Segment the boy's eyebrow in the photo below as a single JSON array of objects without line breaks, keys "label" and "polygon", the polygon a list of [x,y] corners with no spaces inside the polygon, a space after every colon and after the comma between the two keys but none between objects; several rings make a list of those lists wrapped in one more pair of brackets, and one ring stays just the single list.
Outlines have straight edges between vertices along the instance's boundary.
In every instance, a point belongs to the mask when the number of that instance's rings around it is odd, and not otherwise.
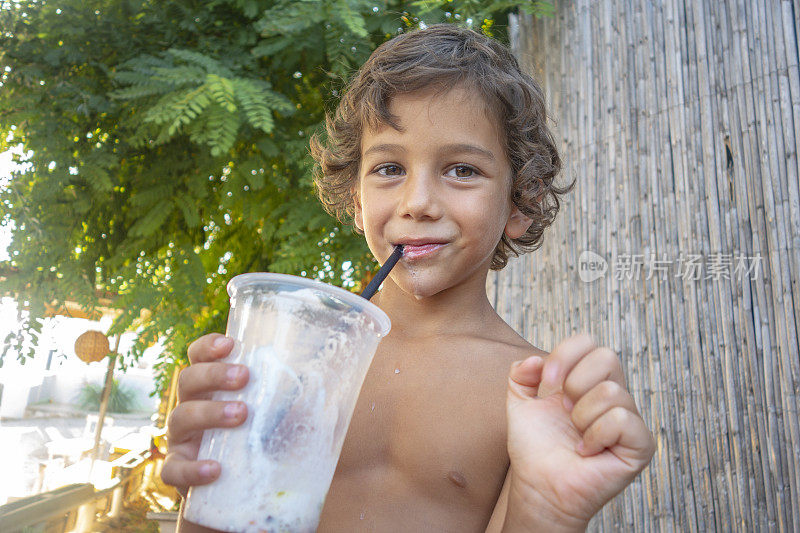
[{"label": "boy's eyebrow", "polygon": [[365,150],[362,156],[366,156],[372,153],[379,152],[390,152],[398,150],[404,152],[407,150],[404,147],[398,144],[391,144],[385,143],[383,144],[377,144],[372,146]]},{"label": "boy's eyebrow", "polygon": [[[464,143],[454,143],[442,146],[442,151],[451,152],[464,152],[482,156],[490,160],[495,161],[495,156],[491,151],[472,144]],[[398,144],[391,144],[386,143],[382,144],[377,144],[370,147],[363,152],[363,157],[376,152],[406,151],[405,147]]]},{"label": "boy's eyebrow", "polygon": [[493,152],[478,146],[466,143],[455,143],[446,145],[443,148],[444,151],[461,152],[466,152],[482,156],[493,161],[495,158]]}]

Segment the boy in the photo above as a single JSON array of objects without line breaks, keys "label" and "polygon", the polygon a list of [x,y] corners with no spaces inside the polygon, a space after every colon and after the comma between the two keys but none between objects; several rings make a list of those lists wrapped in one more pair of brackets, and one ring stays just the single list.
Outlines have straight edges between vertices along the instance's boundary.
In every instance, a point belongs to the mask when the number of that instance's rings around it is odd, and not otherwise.
[{"label": "boy", "polygon": [[[350,216],[381,264],[400,243],[405,253],[373,301],[391,317],[392,331],[380,344],[362,388],[321,517],[319,531],[347,532],[354,531],[580,531],[603,505],[632,481],[654,454],[654,441],[626,388],[619,360],[612,350],[596,347],[589,335],[577,335],[559,344],[550,354],[530,345],[501,320],[488,302],[485,287],[488,270],[503,268],[509,254],[537,248],[558,210],[558,195],[568,192],[552,184],[561,167],[557,149],[547,127],[543,93],[503,46],[473,31],[449,25],[436,25],[396,37],[378,48],[357,74],[328,125],[327,145],[315,138],[310,148],[320,167],[316,182],[325,207],[345,220]],[[168,422],[169,452],[162,471],[163,480],[181,489],[213,481],[221,470],[216,462],[195,460],[203,428],[238,426],[246,417],[246,405],[208,401],[212,390],[241,388],[247,382],[247,369],[217,361],[228,354],[233,341],[214,333],[196,340],[188,350],[192,365],[179,376],[179,402]],[[205,531],[184,521],[180,531]]]}]

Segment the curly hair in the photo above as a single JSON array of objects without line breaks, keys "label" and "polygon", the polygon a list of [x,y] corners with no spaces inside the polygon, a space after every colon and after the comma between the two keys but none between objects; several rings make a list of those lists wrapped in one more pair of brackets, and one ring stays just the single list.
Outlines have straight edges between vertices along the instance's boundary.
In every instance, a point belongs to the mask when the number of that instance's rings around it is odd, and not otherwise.
[{"label": "curly hair", "polygon": [[516,59],[504,45],[475,31],[452,24],[437,24],[400,35],[380,45],[351,79],[332,117],[326,113],[326,141],[316,134],[310,140],[310,152],[315,161],[314,180],[320,200],[327,211],[344,223],[352,222],[361,156],[361,135],[365,126],[376,129],[383,123],[400,130],[398,119],[389,109],[392,96],[432,88],[445,92],[457,85],[465,86],[481,95],[490,112],[499,120],[512,173],[511,198],[514,205],[533,222],[525,234],[512,240],[504,234],[498,243],[491,264],[492,270],[500,270],[507,264],[509,256],[534,251],[541,246],[545,229],[554,221],[559,209],[559,197],[572,189],[576,181],[560,188],[554,182],[561,169],[561,160],[552,134],[548,127],[544,93],[536,81],[521,70]]}]

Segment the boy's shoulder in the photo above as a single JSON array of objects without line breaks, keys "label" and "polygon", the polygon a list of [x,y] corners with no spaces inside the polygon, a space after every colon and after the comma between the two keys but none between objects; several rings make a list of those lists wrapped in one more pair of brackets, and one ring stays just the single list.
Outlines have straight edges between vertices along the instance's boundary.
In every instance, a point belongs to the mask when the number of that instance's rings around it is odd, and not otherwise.
[{"label": "boy's shoulder", "polygon": [[494,320],[488,322],[485,326],[475,337],[473,342],[482,344],[489,353],[501,359],[505,359],[509,363],[535,355],[546,357],[548,353],[532,344],[524,338],[498,315]]},{"label": "boy's shoulder", "polygon": [[439,347],[434,350],[427,346],[425,359],[432,366],[439,366],[453,372],[458,367],[465,383],[470,382],[474,386],[476,382],[482,382],[482,387],[487,387],[486,392],[492,395],[499,392],[503,398],[508,374],[512,363],[525,359],[533,355],[545,357],[549,354],[533,345],[521,336],[497,315],[496,319],[489,320],[481,327],[459,335],[452,335],[442,339]]}]

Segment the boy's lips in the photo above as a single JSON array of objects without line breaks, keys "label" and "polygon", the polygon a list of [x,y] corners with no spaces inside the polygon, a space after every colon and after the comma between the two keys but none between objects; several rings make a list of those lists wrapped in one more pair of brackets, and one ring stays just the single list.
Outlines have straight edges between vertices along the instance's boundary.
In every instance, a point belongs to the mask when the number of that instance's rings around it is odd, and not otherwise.
[{"label": "boy's lips", "polygon": [[411,260],[424,257],[432,254],[447,244],[446,242],[427,242],[419,241],[417,242],[402,242],[398,244],[403,244],[403,259]]}]

